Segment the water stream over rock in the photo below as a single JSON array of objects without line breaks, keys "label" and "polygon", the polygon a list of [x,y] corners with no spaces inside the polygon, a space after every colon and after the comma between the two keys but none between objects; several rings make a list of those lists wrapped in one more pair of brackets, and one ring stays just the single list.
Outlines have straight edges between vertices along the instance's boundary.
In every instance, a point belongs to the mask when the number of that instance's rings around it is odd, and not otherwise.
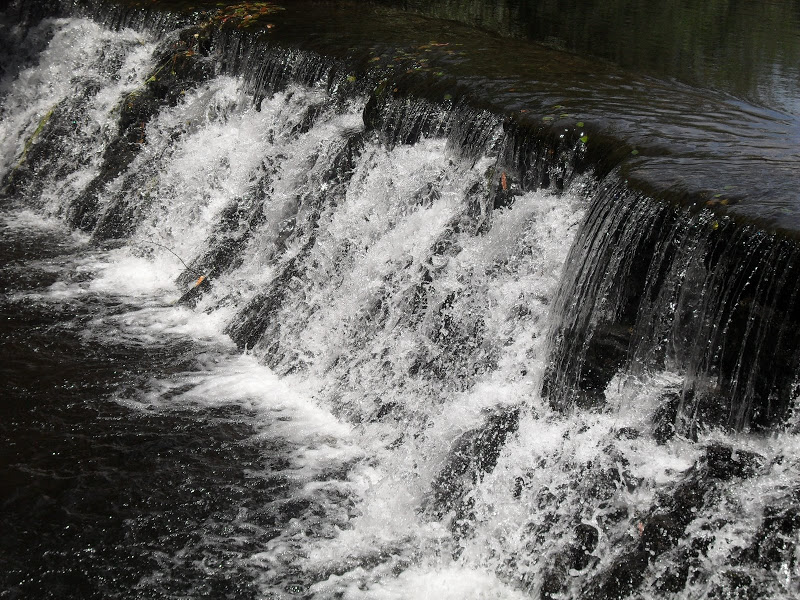
[{"label": "water stream over rock", "polygon": [[[619,73],[603,65],[556,117],[488,104],[479,93],[487,80],[466,57],[446,54],[446,37],[426,43],[455,69],[439,76],[433,61],[410,72],[379,69],[386,47],[330,53],[329,23],[307,18],[301,31],[286,31],[298,16],[287,6],[256,34],[205,12],[171,14],[97,4],[67,4],[51,15],[33,1],[8,8],[0,27],[5,62],[0,91],[0,135],[3,389],[0,407],[0,598],[795,598],[800,591],[800,425],[797,415],[800,308],[794,206],[786,213],[747,195],[754,171],[743,172],[739,197],[707,194],[716,163],[740,160],[732,142],[683,124],[658,151],[613,126],[661,113],[651,126],[669,128],[683,85],[632,78],[631,89],[654,91],[637,116],[621,110],[584,124],[580,115],[608,109],[590,99]],[[791,120],[722,102],[717,92],[694,91],[699,113],[724,107],[750,130],[774,142],[776,169],[797,170],[779,130]],[[688,160],[707,168],[678,195],[636,179],[634,171]],[[534,111],[569,88],[575,75],[541,74]],[[787,191],[794,182],[768,180],[762,189]],[[768,159],[741,149],[749,168]],[[492,85],[512,86],[498,71]]]}]

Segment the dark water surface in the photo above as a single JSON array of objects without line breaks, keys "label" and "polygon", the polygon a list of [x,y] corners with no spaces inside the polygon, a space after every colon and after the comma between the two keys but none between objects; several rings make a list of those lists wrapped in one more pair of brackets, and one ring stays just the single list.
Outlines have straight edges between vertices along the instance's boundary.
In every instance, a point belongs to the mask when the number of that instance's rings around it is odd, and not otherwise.
[{"label": "dark water surface", "polygon": [[2,293],[0,305],[0,505],[0,598],[156,598],[187,594],[193,597],[255,597],[252,574],[244,573],[240,558],[275,535],[293,514],[290,507],[275,511],[269,504],[290,495],[292,486],[279,476],[251,476],[246,471],[269,472],[269,457],[278,461],[280,443],[250,440],[254,432],[242,407],[185,407],[148,411],[126,406],[116,400],[139,395],[152,379],[200,369],[197,358],[205,349],[186,339],[169,338],[145,345],[116,340],[113,335],[85,338],[87,323],[106,316],[121,315],[139,308],[113,295],[92,294],[78,298],[60,299],[38,295],[58,280],[74,278],[75,259],[92,251],[55,225],[21,228],[4,225],[0,231]]},{"label": "dark water surface", "polygon": [[386,4],[398,6],[420,13],[453,19],[485,29],[506,37],[526,38],[553,47],[607,60],[629,70],[661,78],[674,79],[696,87],[716,89],[757,104],[796,114],[800,108],[798,97],[800,82],[800,5],[796,0],[766,0],[757,2],[718,0],[695,2],[664,0],[656,3],[646,0],[401,0],[382,0]]}]

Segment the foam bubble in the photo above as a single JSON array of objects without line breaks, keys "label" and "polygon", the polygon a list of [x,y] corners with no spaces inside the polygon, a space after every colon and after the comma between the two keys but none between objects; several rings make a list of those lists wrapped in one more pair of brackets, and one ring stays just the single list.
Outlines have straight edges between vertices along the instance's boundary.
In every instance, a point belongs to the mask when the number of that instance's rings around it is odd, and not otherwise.
[{"label": "foam bubble", "polygon": [[[524,600],[530,596],[505,585],[495,577],[488,573],[453,566],[451,567],[433,568],[413,567],[394,577],[386,577],[366,585],[357,580],[350,582],[348,577],[333,578],[328,583],[331,587],[335,586],[340,589],[341,597],[350,600]],[[317,588],[325,589],[323,585]]]}]

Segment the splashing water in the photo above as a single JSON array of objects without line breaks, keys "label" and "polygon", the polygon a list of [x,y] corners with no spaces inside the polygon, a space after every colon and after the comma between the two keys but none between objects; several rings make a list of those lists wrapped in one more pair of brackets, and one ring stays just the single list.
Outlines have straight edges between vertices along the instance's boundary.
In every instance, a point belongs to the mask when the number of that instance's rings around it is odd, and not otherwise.
[{"label": "splashing water", "polygon": [[[420,102],[414,110],[420,122],[438,122],[430,135],[391,137],[364,119],[370,98],[363,94],[340,95],[327,81],[291,83],[255,102],[248,81],[232,73],[185,76],[171,101],[156,105],[150,117],[125,131],[119,116],[157,85],[161,55],[179,34],[157,42],[129,29],[113,32],[85,19],[44,20],[28,36],[48,40],[36,62],[2,85],[0,136],[5,189],[4,228],[11,235],[39,239],[54,226],[24,209],[69,218],[92,189],[98,201],[82,205],[89,231],[57,258],[26,259],[28,268],[46,268],[59,280],[3,294],[7,307],[23,301],[60,315],[58,323],[82,351],[109,352],[130,378],[94,395],[135,421],[167,423],[150,443],[175,431],[198,430],[186,448],[210,447],[165,481],[205,512],[173,535],[158,513],[121,511],[138,560],[123,578],[91,588],[119,598],[128,593],[226,597],[387,598],[754,597],[791,598],[800,591],[797,434],[791,423],[766,435],[713,428],[681,429],[679,415],[688,411],[687,380],[717,372],[683,359],[682,349],[666,360],[636,344],[606,371],[590,364],[593,345],[609,322],[676,345],[664,327],[635,315],[622,282],[633,279],[650,231],[627,229],[610,243],[609,223],[656,221],[691,248],[705,248],[716,227],[692,239],[685,221],[665,219],[659,206],[620,203],[615,217],[602,213],[607,192],[590,174],[566,179],[566,189],[522,189],[502,147],[513,142],[494,119],[475,147],[463,148],[439,109]],[[651,271],[638,283],[665,315],[679,285],[658,283]],[[663,278],[688,262],[659,247],[654,261]],[[108,149],[131,132],[125,161],[110,175]]]}]

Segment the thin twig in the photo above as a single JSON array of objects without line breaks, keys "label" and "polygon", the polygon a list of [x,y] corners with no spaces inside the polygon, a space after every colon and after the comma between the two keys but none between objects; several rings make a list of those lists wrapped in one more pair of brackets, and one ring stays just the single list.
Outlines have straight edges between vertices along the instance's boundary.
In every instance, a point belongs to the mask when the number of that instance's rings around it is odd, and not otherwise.
[{"label": "thin twig", "polygon": [[194,269],[188,266],[186,262],[169,247],[163,244],[153,241],[149,240],[145,240],[140,243],[149,244],[160,247],[168,251],[180,261],[186,269],[188,271],[199,277],[203,275],[200,273]]}]

